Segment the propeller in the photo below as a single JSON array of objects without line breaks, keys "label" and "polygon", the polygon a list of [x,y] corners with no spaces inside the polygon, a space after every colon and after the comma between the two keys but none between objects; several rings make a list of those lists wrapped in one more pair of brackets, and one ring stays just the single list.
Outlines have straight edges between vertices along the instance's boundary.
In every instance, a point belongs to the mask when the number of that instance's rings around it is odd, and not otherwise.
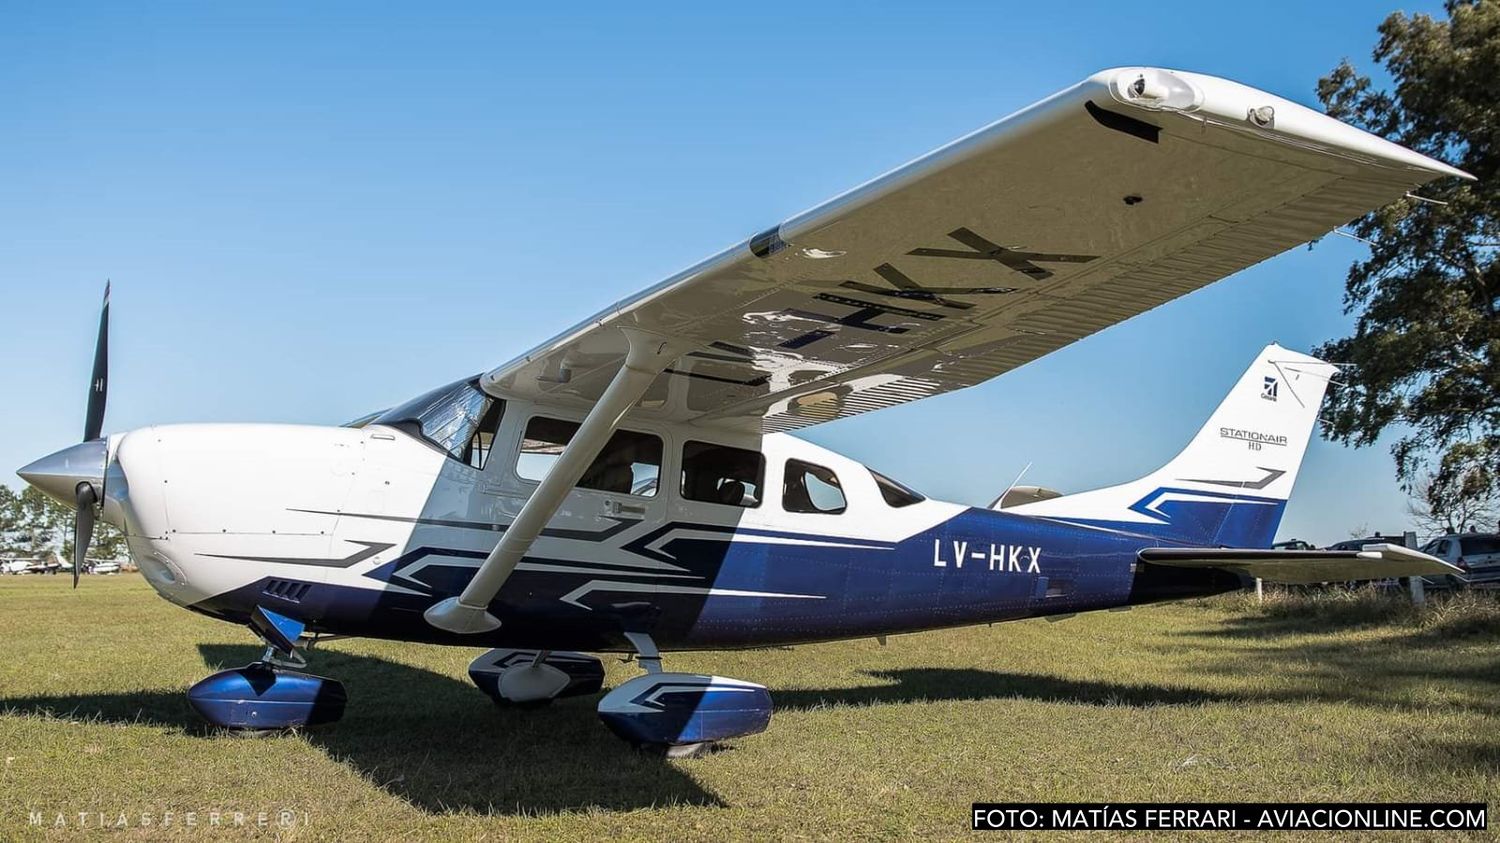
[{"label": "propeller", "polygon": [[107,396],[108,364],[108,339],[110,292],[110,285],[107,281],[104,294],[101,315],[96,344],[91,383],[87,406],[86,421],[83,441],[98,439],[101,433]]},{"label": "propeller", "polygon": [[96,519],[95,507],[98,502],[98,497],[90,483],[79,483],[77,490],[74,533],[73,574],[73,588],[78,588],[80,575],[92,537]]},{"label": "propeller", "polygon": [[[110,285],[107,280],[96,343],[91,382],[88,397],[83,441],[88,442],[100,439],[107,399],[108,369],[108,338],[110,295]],[[78,588],[80,575],[93,534],[96,518],[96,507],[100,502],[100,491],[88,481],[77,483],[75,490],[75,513],[73,567],[73,588]]]},{"label": "propeller", "polygon": [[83,441],[41,458],[16,471],[27,483],[62,504],[73,506],[75,513],[73,567],[73,584],[76,589],[102,501],[108,464],[108,441],[101,437],[107,394],[110,285],[106,282],[87,406]]}]

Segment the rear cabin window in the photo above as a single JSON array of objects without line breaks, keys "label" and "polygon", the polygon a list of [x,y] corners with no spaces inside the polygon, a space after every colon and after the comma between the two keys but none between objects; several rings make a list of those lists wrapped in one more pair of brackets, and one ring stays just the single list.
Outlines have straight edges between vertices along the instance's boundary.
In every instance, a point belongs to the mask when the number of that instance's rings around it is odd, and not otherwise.
[{"label": "rear cabin window", "polygon": [[[618,429],[578,482],[577,487],[606,492],[650,497],[656,495],[663,452],[662,440],[654,435]],[[517,459],[516,472],[523,479],[539,481],[548,474],[579,428],[579,423],[538,416],[528,422]]]},{"label": "rear cabin window", "polygon": [[926,497],[904,485],[875,471],[870,470],[882,497],[887,504],[894,508],[899,508],[922,502]]},{"label": "rear cabin window", "polygon": [[681,486],[681,493],[684,499],[748,508],[758,507],[762,498],[765,464],[764,457],[757,451],[694,441],[690,441],[684,444]]},{"label": "rear cabin window", "polygon": [[838,479],[834,472],[824,467],[790,458],[786,463],[784,478],[783,509],[790,513],[840,514],[846,510],[847,504]]}]

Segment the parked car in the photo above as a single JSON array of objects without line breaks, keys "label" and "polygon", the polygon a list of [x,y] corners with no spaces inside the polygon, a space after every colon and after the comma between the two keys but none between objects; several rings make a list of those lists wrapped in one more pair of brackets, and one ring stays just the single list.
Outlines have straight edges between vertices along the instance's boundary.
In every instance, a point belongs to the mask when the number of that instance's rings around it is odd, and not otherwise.
[{"label": "parked car", "polygon": [[[1405,537],[1401,534],[1387,535],[1377,532],[1373,535],[1368,537],[1351,539],[1335,543],[1324,548],[1325,550],[1348,551],[1360,551],[1367,545],[1378,544],[1392,544],[1405,547]],[[1373,580],[1365,583],[1355,582],[1344,583],[1351,588],[1358,587],[1362,585],[1379,589],[1393,589],[1401,586],[1402,580],[1397,578],[1389,578],[1381,580]]]},{"label": "parked car", "polygon": [[1464,571],[1465,575],[1424,579],[1428,586],[1436,588],[1500,584],[1500,533],[1454,533],[1438,537],[1424,545],[1421,550],[1452,564]]},{"label": "parked car", "polygon": [[1387,544],[1404,545],[1405,539],[1401,534],[1391,535],[1383,535],[1378,532],[1371,537],[1351,539],[1333,544],[1323,549],[1341,551],[1360,550],[1367,544]]},{"label": "parked car", "polygon": [[1291,550],[1313,550],[1317,549],[1312,543],[1298,539],[1292,539],[1272,544],[1272,549]]}]

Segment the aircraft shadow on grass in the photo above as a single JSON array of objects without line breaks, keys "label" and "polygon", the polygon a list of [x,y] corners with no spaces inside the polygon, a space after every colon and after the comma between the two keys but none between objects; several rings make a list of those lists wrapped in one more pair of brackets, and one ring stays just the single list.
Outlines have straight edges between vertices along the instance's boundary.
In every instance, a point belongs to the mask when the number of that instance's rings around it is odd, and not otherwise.
[{"label": "aircraft shadow on grass", "polygon": [[[483,813],[547,813],[590,809],[623,810],[674,804],[719,807],[726,804],[676,764],[634,750],[608,733],[594,714],[597,696],[563,700],[543,709],[523,710],[497,708],[467,681],[378,658],[321,650],[313,655],[311,671],[344,681],[351,701],[343,721],[302,732],[307,741],[419,809],[436,814],[468,810]],[[849,688],[772,691],[778,711],[803,710],[830,705],[898,704],[923,701],[1016,698],[1089,704],[1163,705],[1228,699],[1192,689],[1119,684],[973,669],[924,668],[866,672],[881,684]],[[90,694],[0,699],[0,711],[33,713],[56,718],[164,726],[205,738],[219,735],[190,709],[184,691],[155,691],[138,694]],[[241,645],[200,645],[204,661],[211,666],[237,666],[257,659],[261,648]],[[245,740],[242,752],[257,752],[257,741]]]},{"label": "aircraft shadow on grass", "polygon": [[[1433,707],[1500,716],[1500,615],[1488,613],[1455,617],[1420,626],[1404,625],[1401,607],[1341,606],[1335,603],[1302,613],[1246,613],[1210,627],[1174,633],[1203,655],[1200,672],[1215,675],[1242,675],[1248,664],[1260,664],[1281,674],[1278,695],[1287,700],[1320,699],[1386,708]],[[1346,634],[1368,630],[1387,631],[1378,643]],[[1427,693],[1436,685],[1447,690],[1440,698]]]},{"label": "aircraft shadow on grass", "polygon": [[[1279,673],[1277,696],[1289,702],[1328,701],[1399,712],[1418,719],[1432,712],[1448,711],[1476,724],[1480,734],[1500,716],[1500,651],[1493,636],[1457,623],[1458,629],[1440,627],[1410,630],[1384,639],[1378,644],[1339,637],[1342,632],[1374,625],[1350,616],[1345,623],[1316,625],[1294,619],[1251,619],[1235,621],[1227,640],[1241,639],[1238,647],[1199,640],[1190,645],[1204,650],[1200,670],[1206,675],[1243,676],[1248,667]],[[1495,775],[1500,772],[1500,740],[1457,733],[1449,740],[1424,740],[1414,762],[1436,774],[1455,770]],[[1211,640],[1215,632],[1183,633],[1183,636]]]},{"label": "aircraft shadow on grass", "polygon": [[[676,804],[720,808],[726,803],[693,779],[690,769],[635,750],[608,734],[593,712],[598,696],[562,700],[545,709],[499,709],[465,680],[374,657],[321,649],[314,654],[311,671],[343,680],[349,692],[350,705],[342,722],[305,731],[302,738],[399,798],[431,814],[465,811],[494,814],[547,813],[592,809],[623,810]],[[864,671],[873,683],[843,688],[772,690],[777,710],[787,712],[830,706],[888,705],[950,700],[1022,699],[1083,705],[1145,706],[1322,699],[1385,707],[1403,705],[1395,686],[1443,680],[1462,687],[1500,682],[1500,664],[1439,665],[1421,652],[1447,643],[1413,634],[1407,659],[1336,640],[1306,641],[1292,648],[1312,674],[1303,678],[1326,680],[1335,674],[1352,680],[1241,692],[1114,682],[968,668],[914,668]],[[32,713],[57,718],[163,726],[206,738],[222,734],[201,721],[188,704],[184,691],[0,698],[0,711]],[[1244,670],[1246,658],[1284,663],[1288,652],[1272,648],[1222,648],[1201,640],[1193,645],[1205,649],[1204,673]],[[1197,638],[1244,635],[1266,639],[1303,632],[1300,621],[1271,619],[1234,629],[1180,634]],[[261,648],[247,645],[200,645],[201,656],[211,668],[237,666],[257,659]],[[1463,746],[1470,766],[1494,768],[1497,748]],[[257,752],[257,741],[246,740],[242,752]]]},{"label": "aircraft shadow on grass", "polygon": [[1191,688],[1143,684],[1127,684],[1093,680],[1078,680],[1038,674],[1004,672],[972,668],[907,668],[903,669],[863,671],[865,675],[886,683],[848,688],[822,689],[772,690],[777,710],[805,709],[831,705],[863,705],[1009,698],[1088,705],[1154,706],[1227,701],[1244,699]]}]

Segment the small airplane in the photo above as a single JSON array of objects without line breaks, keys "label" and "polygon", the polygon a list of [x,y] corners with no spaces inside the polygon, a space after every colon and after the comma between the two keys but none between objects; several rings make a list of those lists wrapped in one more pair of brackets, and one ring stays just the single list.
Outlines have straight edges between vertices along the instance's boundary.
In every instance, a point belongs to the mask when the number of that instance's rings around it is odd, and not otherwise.
[{"label": "small airplane", "polygon": [[16,559],[0,563],[0,572],[11,574],[49,573],[54,574],[60,571],[71,567],[69,564],[54,560],[42,559]]},{"label": "small airplane", "polygon": [[[97,516],[121,528],[144,577],[169,602],[251,629],[267,643],[261,661],[212,675],[189,690],[190,703],[211,723],[232,729],[280,729],[336,721],[347,703],[341,682],[303,672],[307,650],[328,637],[357,636],[491,649],[472,663],[470,678],[498,703],[532,705],[601,691],[604,672],[596,653],[632,653],[644,671],[599,699],[598,715],[621,739],[677,757],[767,728],[774,707],[767,688],[744,679],[664,671],[662,652],[793,644],[1077,613],[1222,593],[1255,578],[1290,583],[1459,573],[1430,555],[1383,543],[1343,552],[1270,549],[1334,366],[1273,344],[1259,353],[1197,436],[1166,466],[1134,482],[1067,496],[1029,486],[985,509],[930,499],[860,463],[789,435],[789,431],[975,385],[1311,239],[1436,179],[1467,174],[1291,102],[1219,77],[1134,66],[1106,71],[758,234],[589,318],[507,363],[341,427],[216,423],[148,427],[103,437],[109,301],[106,290],[83,441],[19,470],[25,481],[77,509],[75,583]],[[926,445],[957,459],[939,430],[913,430],[904,447]],[[1169,382],[1168,366],[1142,380]]]}]

